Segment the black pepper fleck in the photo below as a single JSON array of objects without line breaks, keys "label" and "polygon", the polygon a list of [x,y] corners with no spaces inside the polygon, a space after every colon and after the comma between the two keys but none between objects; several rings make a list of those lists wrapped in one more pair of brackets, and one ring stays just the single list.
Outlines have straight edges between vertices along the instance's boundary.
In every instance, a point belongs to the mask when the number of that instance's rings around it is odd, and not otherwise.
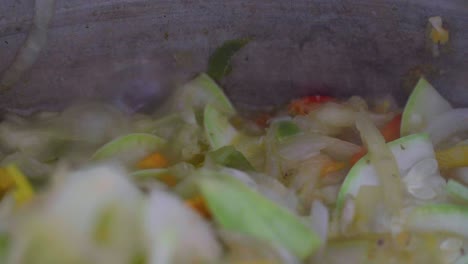
[{"label": "black pepper fleck", "polygon": [[384,240],[382,239],[378,239],[377,242],[378,247],[379,246],[383,246],[384,244]]}]

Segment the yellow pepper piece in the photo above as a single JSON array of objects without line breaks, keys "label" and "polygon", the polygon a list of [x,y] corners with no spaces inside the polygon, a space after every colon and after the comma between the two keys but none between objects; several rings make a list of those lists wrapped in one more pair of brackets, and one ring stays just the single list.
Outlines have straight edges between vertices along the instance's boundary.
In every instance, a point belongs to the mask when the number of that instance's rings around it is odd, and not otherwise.
[{"label": "yellow pepper piece", "polygon": [[29,201],[33,198],[34,194],[34,191],[31,185],[27,179],[21,171],[14,165],[10,165],[5,168],[6,172],[13,181],[15,187],[13,191],[13,195],[16,201],[19,205],[21,205]]},{"label": "yellow pepper piece", "polygon": [[448,42],[449,38],[449,32],[445,29],[443,27],[442,17],[436,16],[434,17],[429,18],[429,23],[430,23],[432,27],[431,28],[430,36],[432,40],[435,44],[445,44]]},{"label": "yellow pepper piece", "polygon": [[0,196],[4,195],[7,192],[12,188],[14,187],[14,182],[12,178],[7,172],[5,168],[0,168]]},{"label": "yellow pepper piece", "polygon": [[140,169],[149,169],[164,168],[168,166],[169,165],[169,161],[161,154],[157,152],[146,157],[137,164],[137,168]]},{"label": "yellow pepper piece", "polygon": [[439,31],[439,30],[433,28],[431,31],[431,38],[434,43],[439,44],[445,44],[448,42],[449,38],[449,33],[447,30],[443,29]]},{"label": "yellow pepper piece", "polygon": [[460,167],[464,167],[468,166],[468,145],[458,145],[460,146],[456,146],[449,149],[438,151],[436,153],[436,158],[438,162],[441,169],[448,169]]}]

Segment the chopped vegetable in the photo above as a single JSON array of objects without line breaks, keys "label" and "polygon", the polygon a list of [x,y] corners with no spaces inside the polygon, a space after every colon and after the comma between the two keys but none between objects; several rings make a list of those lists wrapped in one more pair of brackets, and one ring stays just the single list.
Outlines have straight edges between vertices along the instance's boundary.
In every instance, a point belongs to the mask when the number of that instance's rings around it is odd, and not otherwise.
[{"label": "chopped vegetable", "polygon": [[443,150],[441,150],[436,152],[436,157],[438,162],[441,169],[448,169],[462,167],[468,167],[468,145],[458,145],[449,149]]},{"label": "chopped vegetable", "polygon": [[254,168],[241,152],[237,151],[234,147],[230,146],[225,146],[207,154],[210,157],[219,164],[224,166],[241,170],[250,171],[254,171]]},{"label": "chopped vegetable", "polygon": [[431,38],[434,43],[439,44],[445,44],[448,42],[449,38],[449,32],[445,29],[443,28],[442,23],[442,18],[439,16],[434,16],[436,17],[431,17],[430,16],[429,21],[432,26],[431,33]]},{"label": "chopped vegetable", "polygon": [[294,122],[290,121],[280,121],[275,124],[276,128],[276,136],[277,140],[283,140],[289,137],[294,136],[300,133],[301,131],[300,129]]},{"label": "chopped vegetable", "polygon": [[96,151],[92,157],[93,160],[100,161],[117,160],[127,165],[133,165],[139,160],[153,152],[161,150],[164,146],[165,140],[151,134],[135,133],[120,137],[106,144]]},{"label": "chopped vegetable", "polygon": [[446,186],[447,193],[452,197],[460,201],[467,203],[468,201],[468,187],[467,187],[460,183],[454,180],[449,180]]},{"label": "chopped vegetable", "polygon": [[[0,124],[0,263],[15,264],[68,263],[72,264],[219,263],[434,263],[458,264],[468,250],[468,149],[466,108],[455,109],[422,77],[402,113],[388,96],[370,102],[356,96],[344,101],[325,96],[313,96],[300,99],[283,108],[272,108],[262,124],[256,126],[252,119],[238,114],[220,87],[207,74],[201,74],[174,92],[168,101],[153,114],[125,114],[111,106],[99,103],[78,104],[60,113],[39,113],[29,117],[6,114]],[[229,70],[229,55],[218,53],[211,59],[227,63],[216,72],[224,74]],[[255,117],[262,114],[249,112]]]},{"label": "chopped vegetable", "polygon": [[206,218],[211,218],[211,215],[209,210],[206,205],[206,203],[204,199],[201,195],[198,195],[186,201],[186,204],[193,209],[202,216]]},{"label": "chopped vegetable", "polygon": [[385,143],[385,140],[375,126],[367,119],[365,115],[360,114],[356,120],[356,125],[361,135],[362,140],[368,149],[370,162],[376,171],[380,182],[386,187],[383,190],[383,197],[386,208],[390,210],[393,213],[397,213],[397,211],[401,209],[402,203],[402,198],[400,174],[395,158],[389,148]]},{"label": "chopped vegetable", "polygon": [[[386,142],[389,142],[397,139],[400,138],[400,131],[401,119],[402,115],[398,114],[400,115],[397,115],[388,123],[381,129],[380,130],[381,133]],[[368,153],[366,148],[361,148],[361,150],[353,155],[353,156],[350,161],[350,164],[353,165],[358,161],[364,156]]]},{"label": "chopped vegetable", "polygon": [[[183,86],[175,92],[167,103],[170,110],[179,112],[180,114],[185,115],[191,113],[191,118],[196,119],[193,115],[195,110],[195,113],[203,111],[204,107],[209,104],[224,114],[231,116],[235,114],[236,112],[230,101],[226,96],[221,88],[217,85],[215,81],[206,74],[202,73],[194,79]],[[196,120],[189,120],[193,122]]]},{"label": "chopped vegetable", "polygon": [[408,135],[414,133],[422,132],[433,118],[452,109],[452,107],[425,78],[421,77],[410,96],[407,102],[402,116],[401,131],[402,136]]},{"label": "chopped vegetable", "polygon": [[34,191],[28,180],[16,166],[12,165],[5,168],[6,174],[10,176],[13,180],[15,184],[13,194],[17,203],[21,205],[29,201],[33,198],[34,194]]},{"label": "chopped vegetable", "polygon": [[[413,134],[388,143],[391,151],[396,160],[397,166],[401,173],[407,171],[417,163],[422,160],[431,158],[434,159],[435,155],[432,144],[426,134]],[[346,196],[349,194],[355,197],[358,194],[360,187],[365,185],[378,186],[380,182],[375,170],[372,165],[368,163],[368,158],[365,156],[351,168],[341,187],[337,200],[337,209],[341,210]]]},{"label": "chopped vegetable", "polygon": [[143,159],[137,163],[137,168],[142,170],[147,169],[153,169],[164,168],[168,166],[169,165],[169,161],[162,154],[158,152],[154,152],[156,153],[151,154]]},{"label": "chopped vegetable", "polygon": [[225,116],[213,107],[209,105],[205,108],[204,115],[204,125],[206,136],[210,145],[213,149],[217,149],[224,146],[231,145],[235,139],[239,134],[235,128],[230,124],[226,116]]},{"label": "chopped vegetable", "polygon": [[306,227],[301,221],[286,210],[274,204],[235,179],[223,174],[218,174],[202,179],[200,186],[203,195],[214,218],[218,224],[227,229],[244,233],[281,245],[290,250],[297,256],[303,259],[309,256],[319,247],[321,243],[320,239],[314,231]]},{"label": "chopped vegetable", "polygon": [[145,235],[144,233],[146,251],[148,255],[149,263],[212,263],[219,259],[221,252],[221,247],[216,238],[214,231],[209,223],[203,219],[200,215],[189,207],[175,196],[160,190],[153,190],[145,206],[144,219]]},{"label": "chopped vegetable", "polygon": [[466,224],[468,221],[468,210],[466,207],[446,204],[430,204],[415,208],[410,214],[406,224],[408,229],[412,231],[425,232],[444,232],[462,236],[466,238],[468,237],[468,225]]},{"label": "chopped vegetable", "polygon": [[295,115],[305,115],[307,114],[318,107],[319,105],[333,100],[333,98],[329,96],[316,95],[314,96],[308,96],[298,99],[292,101],[288,107],[288,110],[290,114]]},{"label": "chopped vegetable", "polygon": [[461,108],[448,111],[439,115],[431,120],[425,130],[430,136],[432,141],[435,146],[452,136],[462,135],[464,133],[468,131],[468,108]]},{"label": "chopped vegetable", "polygon": [[402,116],[402,114],[398,114],[388,123],[381,129],[380,130],[381,133],[386,142],[394,141],[395,140],[399,138],[400,138],[400,131]]},{"label": "chopped vegetable", "polygon": [[343,170],[343,169],[347,167],[347,164],[344,162],[340,162],[332,161],[328,163],[323,167],[322,168],[321,173],[321,177],[324,177],[329,174],[332,173]]},{"label": "chopped vegetable", "polygon": [[251,39],[246,38],[241,39],[237,39],[226,41],[223,45],[216,49],[214,53],[210,56],[208,66],[208,72],[207,70],[208,75],[212,77],[214,80],[219,81],[224,77],[230,73],[232,69],[230,62],[233,55],[246,45]]}]

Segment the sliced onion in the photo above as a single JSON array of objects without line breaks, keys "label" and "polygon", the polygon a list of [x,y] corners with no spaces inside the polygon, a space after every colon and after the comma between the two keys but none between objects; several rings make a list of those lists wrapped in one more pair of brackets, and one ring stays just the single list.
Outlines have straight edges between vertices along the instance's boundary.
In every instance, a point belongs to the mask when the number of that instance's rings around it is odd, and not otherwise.
[{"label": "sliced onion", "polygon": [[336,138],[324,136],[320,137],[325,143],[326,141],[326,146],[323,150],[323,152],[330,156],[331,158],[339,160],[348,160],[355,154],[361,150],[361,147],[353,143]]},{"label": "sliced onion", "polygon": [[328,225],[330,216],[329,215],[328,209],[322,202],[318,201],[314,201],[312,204],[311,211],[311,215],[312,227],[318,234],[322,240],[323,241],[327,241],[328,235]]},{"label": "sliced onion", "polygon": [[356,112],[351,109],[344,106],[340,104],[334,103],[327,103],[322,107],[315,112],[315,115],[318,120],[326,124],[330,124],[331,125],[341,127],[349,127],[353,125],[356,117]]},{"label": "sliced onion", "polygon": [[293,190],[287,188],[280,182],[276,179],[262,174],[256,174],[257,178],[258,185],[258,191],[266,197],[277,204],[285,208],[289,209],[292,213],[297,213],[298,206],[299,202],[298,199]]},{"label": "sliced onion", "polygon": [[31,67],[37,59],[40,52],[47,42],[47,32],[54,13],[55,0],[35,0],[35,13],[32,27],[25,42],[18,52],[14,60],[3,74],[0,80],[0,89],[5,89],[12,86],[22,77],[23,73]]},{"label": "sliced onion", "polygon": [[459,258],[462,256],[463,242],[464,241],[458,238],[448,238],[441,242],[439,248],[441,249],[443,258],[444,258],[444,263],[453,263]]},{"label": "sliced onion", "polygon": [[346,199],[341,216],[340,223],[340,229],[341,233],[345,234],[352,223],[356,214],[356,205],[353,197],[349,195]]},{"label": "sliced onion", "polygon": [[433,121],[429,122],[429,124],[425,131],[429,134],[434,145],[436,145],[449,138],[450,136],[468,131],[468,108],[463,108],[459,109],[455,109],[437,116]]},{"label": "sliced onion", "polygon": [[400,172],[394,156],[389,148],[386,144],[384,138],[377,128],[369,119],[365,113],[360,113],[356,119],[356,125],[361,135],[361,137],[368,149],[371,163],[375,168],[383,186],[385,186],[383,195],[386,207],[393,213],[397,213],[402,206],[402,198],[401,187]]},{"label": "sliced onion", "polygon": [[[163,191],[153,191],[145,208],[144,227],[147,248],[150,253],[150,263],[188,263],[192,261],[197,262],[205,262],[210,263],[217,260],[221,252],[213,231],[210,225],[175,196]],[[170,261],[158,262],[164,260]]]},{"label": "sliced onion", "polygon": [[278,146],[278,152],[280,156],[288,160],[297,161],[301,161],[306,160],[314,156],[319,154],[321,150],[325,148],[327,144],[322,137],[318,137],[310,134],[304,134],[296,136],[287,139]]}]

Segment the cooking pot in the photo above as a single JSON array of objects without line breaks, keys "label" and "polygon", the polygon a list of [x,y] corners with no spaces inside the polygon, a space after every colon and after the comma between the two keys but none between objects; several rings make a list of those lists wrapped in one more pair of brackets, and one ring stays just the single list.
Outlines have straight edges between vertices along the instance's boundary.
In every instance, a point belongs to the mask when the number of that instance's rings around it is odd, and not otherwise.
[{"label": "cooking pot", "polygon": [[[226,40],[244,37],[252,39],[248,45],[235,55],[232,61],[233,71],[221,83],[227,94],[238,108],[246,110],[264,109],[284,103],[294,97],[318,93],[344,97],[356,94],[373,98],[390,93],[402,103],[421,74],[425,75],[443,95],[455,105],[466,105],[468,101],[468,2],[464,0],[262,0],[255,1],[246,0],[68,0],[55,2],[55,15],[49,27],[47,43],[31,68],[23,74],[21,79],[7,90],[0,91],[0,111],[12,111],[22,114],[40,110],[58,110],[76,100],[97,98],[120,103],[132,109],[157,106],[172,89],[195,74],[206,69],[209,55]],[[23,43],[31,27],[34,11],[34,0],[2,0],[0,11],[0,73],[8,68]],[[428,18],[432,16],[440,16],[451,35],[448,44],[441,47],[439,56],[434,55],[433,47],[428,37]]]}]

